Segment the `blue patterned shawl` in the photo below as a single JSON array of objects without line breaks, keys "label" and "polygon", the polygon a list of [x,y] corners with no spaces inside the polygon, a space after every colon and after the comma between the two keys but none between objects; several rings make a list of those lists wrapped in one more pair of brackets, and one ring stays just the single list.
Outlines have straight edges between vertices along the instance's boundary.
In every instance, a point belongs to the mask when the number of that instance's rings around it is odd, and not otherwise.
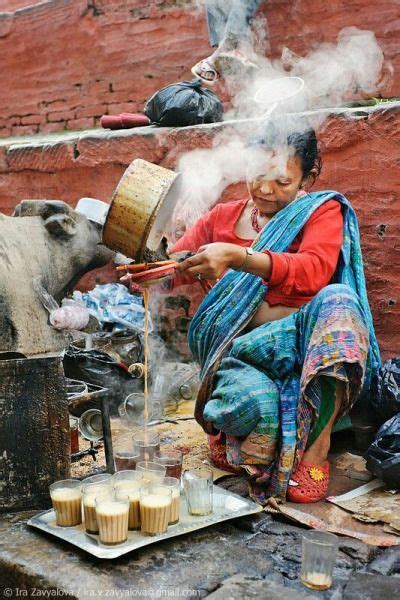
[{"label": "blue patterned shawl", "polygon": [[[290,246],[316,209],[333,198],[341,203],[344,222],[344,237],[337,268],[332,282],[345,284],[351,287],[360,299],[365,319],[370,335],[370,340],[365,387],[369,386],[371,374],[381,363],[380,355],[367,296],[358,225],[356,215],[349,201],[340,193],[333,191],[322,191],[307,194],[297,199],[276,214],[267,224],[253,246],[256,251],[270,250],[274,252],[285,252]],[[266,288],[260,277],[245,273],[229,270],[207,295],[192,320],[188,338],[190,348],[195,359],[200,364],[203,383],[215,362],[227,346],[252,317],[265,298]]]}]

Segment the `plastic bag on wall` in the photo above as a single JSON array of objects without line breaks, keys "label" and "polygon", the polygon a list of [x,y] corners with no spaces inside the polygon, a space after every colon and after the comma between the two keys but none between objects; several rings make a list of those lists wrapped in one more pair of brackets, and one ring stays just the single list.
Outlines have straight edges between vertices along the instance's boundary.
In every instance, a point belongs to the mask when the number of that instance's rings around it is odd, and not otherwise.
[{"label": "plastic bag on wall", "polygon": [[152,123],[161,126],[171,126],[176,127],[218,122],[222,120],[223,114],[223,106],[216,94],[205,88],[202,88],[200,79],[196,79],[190,82],[186,81],[169,85],[156,92],[147,102],[144,111],[146,115]]}]

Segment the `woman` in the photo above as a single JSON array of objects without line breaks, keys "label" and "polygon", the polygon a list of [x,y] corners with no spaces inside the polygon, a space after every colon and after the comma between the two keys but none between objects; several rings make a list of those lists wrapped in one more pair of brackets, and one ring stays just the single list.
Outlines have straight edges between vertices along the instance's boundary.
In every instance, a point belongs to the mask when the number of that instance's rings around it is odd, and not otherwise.
[{"label": "woman", "polygon": [[[248,183],[249,199],[218,206],[194,225],[174,247],[174,251],[188,250],[198,252],[180,265],[181,274],[190,274],[200,280],[221,278],[202,302],[191,324],[189,342],[193,355],[202,367],[202,383],[196,406],[196,417],[210,437],[213,460],[218,464],[236,469],[242,466],[251,476],[252,496],[262,503],[270,496],[285,496],[293,502],[315,502],[326,496],[329,479],[328,453],[332,428],[338,418],[348,412],[362,390],[369,385],[372,370],[381,363],[367,298],[356,216],[350,204],[341,194],[332,191],[303,193],[319,174],[320,162],[315,131],[304,129],[284,137],[287,143],[286,168],[272,175],[259,175]],[[269,126],[269,136],[257,139],[257,145],[268,150],[276,163],[284,148]]]}]

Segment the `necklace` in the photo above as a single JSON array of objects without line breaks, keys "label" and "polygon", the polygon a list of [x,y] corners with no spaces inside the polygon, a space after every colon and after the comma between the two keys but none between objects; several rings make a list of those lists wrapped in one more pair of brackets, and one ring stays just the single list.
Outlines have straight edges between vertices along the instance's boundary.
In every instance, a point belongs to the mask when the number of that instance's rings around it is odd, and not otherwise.
[{"label": "necklace", "polygon": [[257,207],[254,207],[251,211],[251,224],[256,233],[260,233],[260,232],[262,228],[259,224],[258,221],[259,211]]}]

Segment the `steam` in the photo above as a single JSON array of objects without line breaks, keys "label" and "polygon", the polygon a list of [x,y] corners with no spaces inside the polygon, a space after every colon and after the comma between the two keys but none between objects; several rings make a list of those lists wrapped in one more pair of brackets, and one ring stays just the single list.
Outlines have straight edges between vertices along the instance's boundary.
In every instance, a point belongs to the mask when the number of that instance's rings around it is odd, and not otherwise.
[{"label": "steam", "polygon": [[372,31],[360,30],[354,27],[348,27],[340,31],[336,44],[325,43],[303,57],[295,54],[288,48],[284,48],[280,61],[272,61],[264,57],[257,57],[259,70],[256,75],[246,80],[238,87],[237,81],[227,79],[227,87],[232,96],[233,111],[227,114],[229,119],[237,115],[249,117],[260,117],[260,107],[253,99],[260,88],[265,89],[265,105],[269,104],[268,91],[269,87],[272,95],[274,88],[273,79],[291,76],[300,77],[305,83],[304,90],[288,101],[284,101],[281,106],[286,112],[307,111],[322,107],[335,108],[356,94],[369,96],[379,90],[379,82],[384,63],[384,56]]},{"label": "steam", "polygon": [[[315,128],[319,126],[324,118],[323,113],[308,113],[316,108],[334,108],[340,106],[344,101],[365,95],[369,97],[379,89],[381,75],[384,64],[384,57],[373,32],[347,27],[339,32],[336,44],[324,43],[304,56],[297,55],[288,48],[283,49],[281,60],[271,60],[259,53],[269,44],[265,18],[257,18],[252,23],[253,41],[251,60],[259,66],[246,77],[225,77],[225,86],[231,97],[232,109],[225,114],[225,120],[230,122],[229,132],[225,131],[216,137],[212,149],[197,149],[182,155],[176,168],[181,174],[181,194],[173,216],[172,229],[178,231],[189,227],[215,204],[227,186],[250,178],[256,173],[268,173],[268,157],[247,144],[260,127],[265,131],[273,122],[275,129],[282,123],[280,148],[284,150],[287,135],[309,125]],[[287,93],[288,84],[294,82],[287,77],[302,78],[305,86],[294,94]],[[214,0],[206,6],[214,10],[226,9],[232,2]],[[307,118],[295,119],[294,113],[307,113]],[[238,0],[235,4],[237,11],[239,6],[246,10],[245,3]],[[204,5],[204,0],[198,0],[199,7]],[[285,115],[292,115],[288,120]]]}]

